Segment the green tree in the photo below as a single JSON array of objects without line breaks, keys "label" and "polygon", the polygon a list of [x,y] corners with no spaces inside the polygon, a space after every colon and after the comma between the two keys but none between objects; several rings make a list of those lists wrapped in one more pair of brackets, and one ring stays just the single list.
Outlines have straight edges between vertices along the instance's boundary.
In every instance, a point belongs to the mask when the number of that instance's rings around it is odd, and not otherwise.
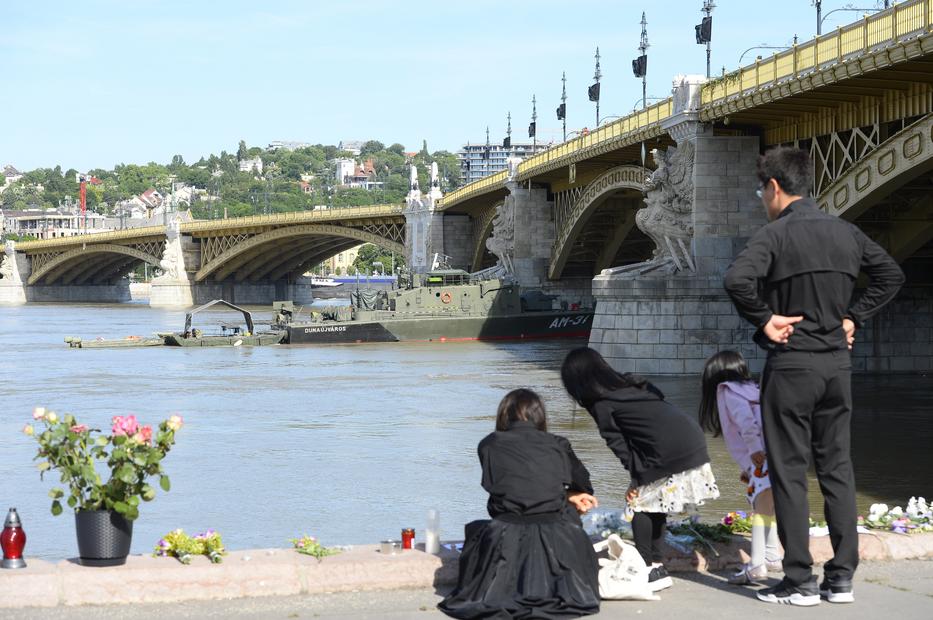
[{"label": "green tree", "polygon": [[240,160],[246,159],[248,154],[247,150],[247,146],[244,140],[240,140],[238,147],[237,155],[237,159]]},{"label": "green tree", "polygon": [[391,252],[375,245],[367,243],[361,246],[352,267],[359,273],[364,273],[369,274],[373,273],[373,264],[377,262],[381,263],[382,267],[377,266],[376,270],[389,274],[393,267],[404,267],[405,264],[402,256]]},{"label": "green tree", "polygon": [[405,148],[402,144],[398,143],[394,143],[385,150],[396,154],[402,157],[404,157]]},{"label": "green tree", "polygon": [[361,157],[365,157],[374,153],[385,150],[384,144],[378,141],[374,140],[370,140],[365,142],[361,148],[360,155]]}]

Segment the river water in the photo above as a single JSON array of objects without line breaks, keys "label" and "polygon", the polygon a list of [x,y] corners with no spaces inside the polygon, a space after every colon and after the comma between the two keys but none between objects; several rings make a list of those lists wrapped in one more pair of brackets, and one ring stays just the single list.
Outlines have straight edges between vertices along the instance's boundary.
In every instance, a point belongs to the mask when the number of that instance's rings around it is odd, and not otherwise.
[{"label": "river water", "polygon": [[[33,460],[37,443],[20,432],[35,405],[73,414],[86,424],[106,429],[112,416],[132,413],[152,425],[176,412],[187,422],[163,464],[172,481],[172,490],[141,506],[141,517],[135,522],[132,553],[147,553],[164,533],[179,527],[191,532],[217,528],[231,549],[287,546],[288,539],[305,533],[317,536],[325,544],[364,544],[398,536],[401,527],[414,526],[420,540],[428,508],[440,510],[443,537],[461,538],[463,523],[486,515],[475,446],[493,428],[496,405],[507,390],[530,386],[545,397],[552,432],[567,436],[590,470],[602,506],[620,506],[628,476],[606,447],[586,412],[575,409],[560,385],[558,371],[563,355],[580,342],[375,344],[320,347],[70,349],[62,342],[65,335],[118,337],[181,329],[185,312],[153,309],[141,304],[109,305],[34,304],[0,309],[0,511],[16,505],[28,536],[27,556],[55,559],[77,555],[71,511],[52,517],[47,494],[58,476],[53,473],[41,481]],[[877,501],[904,504],[911,494],[933,496],[929,483],[930,447],[933,436],[933,380],[928,376],[856,377],[855,386],[854,447],[860,510]],[[705,518],[716,519],[729,510],[747,509],[737,471],[719,438],[708,440],[722,497],[701,508]],[[658,379],[669,399],[693,412],[698,400],[697,379]],[[811,512],[821,512],[820,492],[811,484]],[[203,320],[210,326],[222,317],[218,314]]]}]

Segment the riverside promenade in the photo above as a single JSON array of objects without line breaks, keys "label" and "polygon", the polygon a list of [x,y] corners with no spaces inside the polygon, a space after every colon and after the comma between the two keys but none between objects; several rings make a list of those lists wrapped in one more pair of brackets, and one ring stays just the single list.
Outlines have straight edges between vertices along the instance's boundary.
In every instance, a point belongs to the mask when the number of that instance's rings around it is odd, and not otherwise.
[{"label": "riverside promenade", "polygon": [[[456,580],[457,553],[446,550],[436,557],[416,550],[383,556],[375,546],[366,544],[319,561],[286,548],[230,552],[221,564],[211,565],[205,557],[196,557],[189,566],[170,558],[131,555],[124,567],[86,568],[69,559],[56,563],[28,559],[27,569],[0,571],[0,618],[119,618],[131,613],[134,618],[213,617],[247,617],[420,618],[438,614],[433,607]],[[933,596],[933,534],[901,535],[885,531],[860,535],[860,553],[863,563],[859,570],[856,606],[822,604],[826,617],[877,618],[879,614],[914,610],[908,617],[922,617]],[[635,613],[648,618],[688,612],[698,618],[741,618],[763,612],[805,612],[757,603],[752,589],[728,586],[720,573],[738,564],[748,541],[736,536],[732,542],[714,545],[715,549],[682,553],[670,548],[664,563],[678,577],[676,587],[662,593],[660,602],[606,602],[600,617],[614,618]],[[813,537],[810,543],[815,562],[822,563],[832,555],[828,537]]]}]

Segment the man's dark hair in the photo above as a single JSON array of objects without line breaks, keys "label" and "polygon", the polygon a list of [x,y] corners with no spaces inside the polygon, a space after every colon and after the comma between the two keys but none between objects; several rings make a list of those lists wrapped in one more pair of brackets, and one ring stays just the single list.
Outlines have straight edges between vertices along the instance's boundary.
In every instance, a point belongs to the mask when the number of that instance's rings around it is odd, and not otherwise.
[{"label": "man's dark hair", "polygon": [[812,167],[809,154],[802,149],[789,147],[776,147],[759,156],[756,173],[759,180],[762,184],[767,184],[773,177],[781,188],[787,195],[805,197],[809,196],[812,183]]}]

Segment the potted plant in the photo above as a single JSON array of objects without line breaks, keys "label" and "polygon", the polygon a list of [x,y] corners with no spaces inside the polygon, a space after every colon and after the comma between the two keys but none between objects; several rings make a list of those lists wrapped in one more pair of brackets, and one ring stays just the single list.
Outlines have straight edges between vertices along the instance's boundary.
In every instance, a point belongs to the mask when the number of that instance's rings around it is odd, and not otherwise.
[{"label": "potted plant", "polygon": [[[70,414],[60,416],[39,406],[33,412],[34,424],[42,423],[45,428],[38,431],[31,423],[24,427],[24,433],[37,439],[40,446],[36,457],[41,477],[49,470],[58,470],[63,488],[57,487],[50,491],[52,515],[63,513],[62,498],[74,510],[80,560],[83,566],[110,566],[124,564],[130,548],[133,521],[138,517],[140,501],[151,501],[155,496],[155,490],[147,481],[157,477],[159,485],[165,492],[170,490],[170,481],[160,464],[175,442],[175,434],[183,424],[182,417],[174,415],[160,423],[156,432],[148,425],[140,425],[134,415],[113,417],[109,436],[80,423]],[[99,464],[111,473],[105,482],[98,470]]]}]

